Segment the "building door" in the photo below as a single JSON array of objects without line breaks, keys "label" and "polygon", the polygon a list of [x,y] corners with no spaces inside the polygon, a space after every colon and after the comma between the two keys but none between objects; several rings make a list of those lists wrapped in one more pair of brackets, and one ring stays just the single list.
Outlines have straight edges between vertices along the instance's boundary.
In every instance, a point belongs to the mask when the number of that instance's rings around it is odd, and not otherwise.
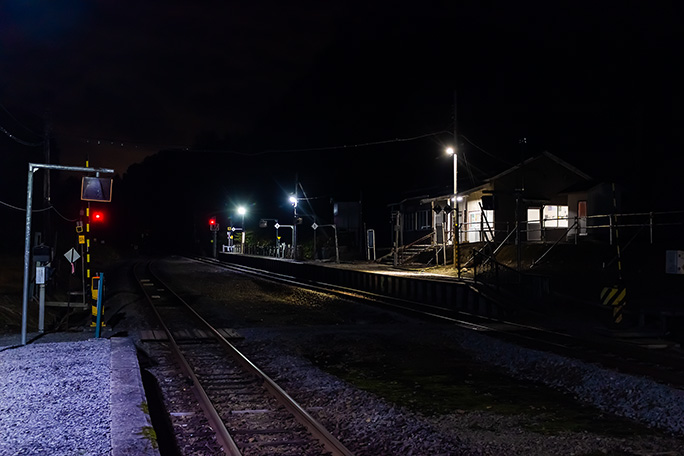
[{"label": "building door", "polygon": [[583,200],[578,202],[577,212],[578,216],[578,228],[580,236],[587,236],[587,201]]},{"label": "building door", "polygon": [[527,208],[527,241],[541,241],[541,209],[538,207],[534,208]]},{"label": "building door", "polygon": [[480,242],[481,217],[481,213],[478,211],[468,211],[468,221],[466,229],[467,231],[467,238],[468,242]]}]

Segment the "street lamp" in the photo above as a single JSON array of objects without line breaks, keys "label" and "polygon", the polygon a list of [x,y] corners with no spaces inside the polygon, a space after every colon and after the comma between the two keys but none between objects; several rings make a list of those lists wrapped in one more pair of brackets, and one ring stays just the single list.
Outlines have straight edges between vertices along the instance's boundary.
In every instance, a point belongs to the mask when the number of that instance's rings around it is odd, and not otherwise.
[{"label": "street lamp", "polygon": [[241,249],[241,253],[244,254],[245,252],[245,227],[244,220],[246,212],[246,208],[242,206],[238,207],[238,214],[242,216],[242,228]]},{"label": "street lamp", "polygon": [[297,220],[297,207],[298,199],[295,195],[291,195],[289,198],[290,203],[293,205],[293,234],[292,239],[293,255],[293,259],[296,260],[297,258],[297,238],[296,234]]},{"label": "street lamp", "polygon": [[460,276],[460,265],[459,244],[460,240],[459,223],[459,207],[458,203],[460,199],[457,194],[457,154],[455,148],[449,146],[446,150],[446,154],[453,156],[453,203],[455,209],[453,219],[454,223],[453,228],[453,257],[454,265],[457,269],[459,278]]}]

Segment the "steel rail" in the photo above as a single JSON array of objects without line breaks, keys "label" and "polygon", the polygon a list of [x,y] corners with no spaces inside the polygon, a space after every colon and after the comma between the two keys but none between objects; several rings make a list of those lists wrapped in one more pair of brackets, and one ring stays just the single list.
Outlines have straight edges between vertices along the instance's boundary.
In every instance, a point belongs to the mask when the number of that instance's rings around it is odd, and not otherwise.
[{"label": "steel rail", "polygon": [[218,341],[243,367],[262,381],[265,388],[289,411],[294,415],[295,419],[307,429],[315,439],[317,439],[332,456],[353,456],[353,453],[349,450],[322,425],[305,410],[271,378],[253,363],[232,344],[214,327],[196,311],[164,281],[150,267],[150,272],[163,287],[178,299],[193,316],[197,318]]},{"label": "steel rail", "polygon": [[[192,384],[191,389],[195,395],[209,423],[215,434],[219,444],[228,456],[242,456],[242,454],[213,405],[206,392],[200,383],[192,368],[185,357],[182,353],[170,330],[164,322],[160,314],[152,302],[152,299],[143,285],[143,281],[137,273],[136,268],[140,265],[134,266],[134,275],[151,307],[159,323],[165,332],[174,356],[178,362],[184,374],[192,380]],[[151,275],[155,275],[151,272],[150,265],[148,262],[147,268]]]},{"label": "steel rail", "polygon": [[[398,298],[321,282],[302,282],[294,277],[262,270],[247,266],[221,262],[198,257],[188,257],[192,260],[221,267],[236,272],[260,277],[261,279],[277,283],[283,283],[320,292],[337,295],[345,298],[360,299],[411,313],[432,317],[440,320],[444,320],[466,329],[478,331],[499,332],[504,331],[492,327],[493,324],[500,325],[504,324],[519,330],[533,330],[539,332],[572,339],[577,339],[569,334],[535,326],[475,314],[461,310],[455,310],[440,306]],[[479,323],[454,317],[446,314],[455,314],[481,321]]]},{"label": "steel rail", "polygon": [[[299,281],[295,277],[278,274],[242,265],[237,265],[195,257],[191,260],[202,262],[240,273],[258,276],[263,280],[287,284],[352,299],[360,300],[421,316],[441,320],[462,328],[487,334],[512,343],[517,343],[538,350],[544,350],[617,369],[628,373],[649,377],[655,380],[682,389],[684,385],[681,376],[682,369],[678,367],[672,372],[667,366],[681,366],[682,354],[656,351],[610,337],[593,334],[558,331],[533,324],[509,321],[395,297],[391,297],[319,282]],[[619,360],[623,357],[638,359],[640,363],[647,363],[650,367],[641,367],[633,363],[623,363]],[[600,348],[609,350],[606,355],[602,354]]]}]

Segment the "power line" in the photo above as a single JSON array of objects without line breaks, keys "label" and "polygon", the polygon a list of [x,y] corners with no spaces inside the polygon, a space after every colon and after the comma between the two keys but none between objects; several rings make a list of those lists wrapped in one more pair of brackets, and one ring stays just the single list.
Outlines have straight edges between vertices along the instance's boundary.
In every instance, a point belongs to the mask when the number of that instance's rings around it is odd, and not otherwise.
[{"label": "power line", "polygon": [[43,145],[43,141],[36,143],[34,143],[28,142],[16,137],[3,127],[0,124],[0,130],[13,140],[23,145],[31,147],[35,147]]},{"label": "power line", "polygon": [[[80,219],[70,219],[61,214],[54,206],[50,205],[50,206],[45,208],[39,209],[32,209],[32,213],[38,213],[53,210],[63,219],[68,222],[75,222]],[[0,205],[3,205],[12,209],[23,212],[26,212],[26,208],[18,207],[2,201],[0,201]]]},{"label": "power line", "polygon": [[439,135],[444,133],[442,130],[437,132],[429,133],[412,137],[404,138],[398,138],[348,145],[326,146],[321,147],[294,149],[270,149],[252,155],[257,155],[278,152],[302,152],[313,151],[332,150],[354,148],[400,142],[406,142]]},{"label": "power line", "polygon": [[133,147],[138,148],[142,147],[161,150],[180,150],[190,152],[195,152],[214,153],[219,152],[247,156],[256,156],[274,153],[281,153],[302,152],[331,150],[350,149],[377,145],[412,141],[444,134],[444,130],[411,137],[401,138],[395,138],[361,143],[314,147],[310,148],[276,149],[270,149],[254,152],[245,152],[237,150],[215,149],[199,149],[184,145],[158,145],[147,143],[142,143],[112,139],[97,139],[79,138],[89,144],[104,145],[124,147]]},{"label": "power line", "polygon": [[473,142],[464,135],[460,135],[460,137],[464,139],[470,144],[476,148],[490,157],[501,161],[506,164],[510,166],[513,166],[514,164],[509,162],[506,160],[502,159],[502,158],[490,153],[478,145]]},{"label": "power line", "polygon": [[26,126],[17,119],[2,103],[0,103],[0,107],[4,112],[8,114],[10,118],[16,122],[16,123],[27,131],[34,135],[38,137],[41,137],[41,135],[34,132],[33,130]]}]

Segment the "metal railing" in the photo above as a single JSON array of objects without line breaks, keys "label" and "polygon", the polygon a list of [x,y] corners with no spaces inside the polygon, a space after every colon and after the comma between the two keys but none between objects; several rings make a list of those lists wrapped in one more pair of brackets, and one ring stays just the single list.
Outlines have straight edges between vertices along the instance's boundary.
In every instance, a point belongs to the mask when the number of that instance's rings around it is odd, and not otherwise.
[{"label": "metal railing", "polygon": [[[616,226],[620,228],[637,228],[641,230],[647,229],[649,234],[649,242],[653,244],[657,228],[671,227],[684,225],[684,211],[664,211],[660,212],[645,212],[591,215],[584,217],[567,217],[545,218],[533,221],[524,220],[520,222],[520,233],[525,235],[527,242],[547,241],[551,233],[563,232],[562,238],[578,242],[578,238],[588,235],[595,235],[605,233],[610,244],[614,244],[614,230]],[[483,222],[467,222],[461,224],[460,235],[461,242],[485,242],[485,237],[496,240],[503,236],[504,240],[498,242],[507,242],[515,231],[515,224],[507,222],[494,223],[489,227]],[[469,233],[478,233],[478,241],[469,241]],[[530,239],[530,234],[539,234],[539,239]],[[553,236],[552,241],[557,242],[557,236]],[[547,226],[553,222],[558,226]]]}]

